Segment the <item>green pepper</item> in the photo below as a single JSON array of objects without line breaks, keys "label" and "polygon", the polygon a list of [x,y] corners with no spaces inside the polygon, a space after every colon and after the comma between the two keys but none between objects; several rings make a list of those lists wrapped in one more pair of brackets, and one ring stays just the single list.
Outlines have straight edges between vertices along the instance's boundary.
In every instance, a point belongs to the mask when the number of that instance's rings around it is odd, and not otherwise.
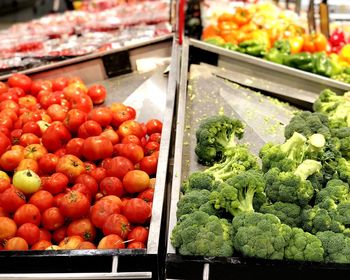
[{"label": "green pepper", "polygon": [[238,46],[235,44],[229,42],[227,43],[223,46],[223,47],[227,49],[235,51],[238,50]]},{"label": "green pepper", "polygon": [[276,63],[283,64],[284,60],[290,53],[291,49],[290,44],[288,41],[284,40],[279,40],[275,42],[274,46],[270,50],[264,57],[265,59]]},{"label": "green pepper", "polygon": [[346,67],[343,72],[346,74],[349,74],[350,76],[350,67]]},{"label": "green pepper", "polygon": [[313,57],[310,53],[305,52],[294,54],[292,54],[285,57],[284,62],[285,65],[288,66],[306,71],[312,72],[314,68],[313,64]]},{"label": "green pepper", "polygon": [[343,72],[343,73],[335,75],[334,74],[331,78],[341,82],[348,83],[350,83],[350,74]]},{"label": "green pepper", "polygon": [[326,53],[315,53],[314,56],[314,66],[313,73],[314,73],[328,77],[332,76],[333,72],[333,66],[330,59],[324,54]]},{"label": "green pepper", "polygon": [[238,51],[243,53],[248,54],[253,56],[262,57],[265,55],[266,51],[266,46],[258,40],[248,40],[243,42],[242,42],[237,46],[239,46]]},{"label": "green pepper", "polygon": [[210,37],[205,40],[204,41],[204,42],[215,45],[220,46],[224,46],[225,44],[225,43],[224,39],[218,36],[214,36],[216,37]]}]

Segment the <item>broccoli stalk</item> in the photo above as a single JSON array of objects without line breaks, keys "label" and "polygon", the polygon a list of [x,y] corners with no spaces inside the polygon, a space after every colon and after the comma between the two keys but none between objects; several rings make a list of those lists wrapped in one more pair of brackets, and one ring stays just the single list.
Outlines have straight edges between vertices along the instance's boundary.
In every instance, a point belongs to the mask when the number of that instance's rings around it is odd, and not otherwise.
[{"label": "broccoli stalk", "polygon": [[322,166],[320,162],[313,160],[304,160],[297,168],[294,172],[294,174],[298,176],[304,181],[311,175],[320,171]]}]

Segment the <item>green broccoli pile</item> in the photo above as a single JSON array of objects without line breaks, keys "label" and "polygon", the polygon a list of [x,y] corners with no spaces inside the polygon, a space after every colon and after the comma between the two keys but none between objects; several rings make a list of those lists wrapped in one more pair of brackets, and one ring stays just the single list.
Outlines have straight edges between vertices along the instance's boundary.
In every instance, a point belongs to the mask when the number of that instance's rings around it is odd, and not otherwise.
[{"label": "green broccoli pile", "polygon": [[340,263],[350,263],[350,92],[340,96],[327,89],[321,92],[313,107],[315,112],[298,112],[285,127],[285,143],[267,143],[260,148],[259,159],[250,152],[248,146],[237,141],[243,137],[245,124],[236,119],[221,115],[204,119],[196,132],[196,146],[195,151],[199,163],[205,166],[204,170],[191,173],[182,184],[180,200],[177,205],[177,223],[171,234],[172,245],[183,255],[210,256],[241,256],[267,259]]}]

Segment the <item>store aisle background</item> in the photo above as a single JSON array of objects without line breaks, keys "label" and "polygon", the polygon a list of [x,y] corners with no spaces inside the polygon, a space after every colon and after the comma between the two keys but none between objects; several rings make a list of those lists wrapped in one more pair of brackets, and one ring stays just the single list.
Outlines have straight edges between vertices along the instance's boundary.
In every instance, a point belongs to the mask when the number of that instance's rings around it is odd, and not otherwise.
[{"label": "store aisle background", "polygon": [[[5,29],[10,26],[14,23],[27,21],[32,19],[41,17],[51,12],[52,12],[54,0],[0,0],[0,29]],[[64,0],[59,0],[60,3],[58,12],[62,12],[66,10],[66,5]]]}]

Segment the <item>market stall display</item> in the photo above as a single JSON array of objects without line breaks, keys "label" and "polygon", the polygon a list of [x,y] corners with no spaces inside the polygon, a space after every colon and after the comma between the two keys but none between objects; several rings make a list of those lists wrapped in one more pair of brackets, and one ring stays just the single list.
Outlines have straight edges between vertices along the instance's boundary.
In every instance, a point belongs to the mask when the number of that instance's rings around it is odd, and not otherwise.
[{"label": "market stall display", "polygon": [[140,3],[123,4],[107,9],[95,11],[68,11],[62,14],[53,14],[25,23],[18,23],[7,29],[0,32],[1,41],[0,46],[0,73],[2,74],[34,67],[56,61],[89,54],[102,52],[150,40],[150,39],[171,33],[171,28],[169,24],[169,1],[148,1]]},{"label": "market stall display", "polygon": [[266,60],[281,64],[331,78],[337,80],[348,83],[349,61],[348,57],[349,39],[345,33],[339,29],[334,29],[330,35],[329,41],[319,30],[308,34],[306,24],[302,25],[303,20],[296,15],[288,17],[287,15],[293,15],[292,11],[284,11],[271,4],[258,4],[256,5],[241,7],[236,7],[232,13],[224,13],[218,16],[215,24],[208,25],[203,31],[202,38],[206,42],[218,45],[231,50],[262,58]]}]

